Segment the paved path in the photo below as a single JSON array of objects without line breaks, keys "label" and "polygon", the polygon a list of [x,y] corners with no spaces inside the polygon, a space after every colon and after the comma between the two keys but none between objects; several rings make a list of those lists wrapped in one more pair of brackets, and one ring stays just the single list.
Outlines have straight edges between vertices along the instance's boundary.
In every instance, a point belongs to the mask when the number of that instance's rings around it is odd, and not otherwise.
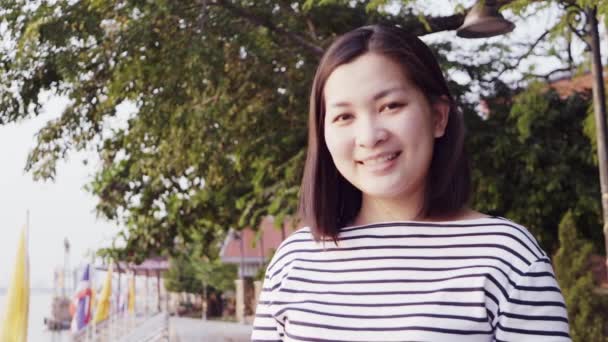
[{"label": "paved path", "polygon": [[251,325],[218,321],[205,321],[198,319],[179,317],[171,317],[169,322],[170,326],[170,342],[197,342],[201,341],[208,342],[249,342],[252,328]]}]

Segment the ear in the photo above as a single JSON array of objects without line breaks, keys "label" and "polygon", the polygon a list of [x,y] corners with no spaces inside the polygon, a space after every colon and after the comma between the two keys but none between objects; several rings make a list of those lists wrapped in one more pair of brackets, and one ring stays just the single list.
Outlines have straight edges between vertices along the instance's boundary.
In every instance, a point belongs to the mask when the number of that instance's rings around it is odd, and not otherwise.
[{"label": "ear", "polygon": [[450,105],[449,99],[445,95],[436,99],[431,105],[433,113],[433,121],[434,137],[439,138],[443,136],[449,119]]}]

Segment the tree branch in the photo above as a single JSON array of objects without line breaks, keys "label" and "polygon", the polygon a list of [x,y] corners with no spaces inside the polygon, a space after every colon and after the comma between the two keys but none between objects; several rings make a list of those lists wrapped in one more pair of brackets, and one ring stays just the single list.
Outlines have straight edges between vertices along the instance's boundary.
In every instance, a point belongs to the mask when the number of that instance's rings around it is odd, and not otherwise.
[{"label": "tree branch", "polygon": [[524,75],[537,78],[542,78],[546,80],[544,81],[550,81],[551,76],[552,76],[557,73],[562,72],[570,72],[573,70],[572,69],[568,67],[563,67],[565,68],[560,68],[553,70],[550,72],[546,74],[541,74],[525,73]]},{"label": "tree branch", "polygon": [[440,17],[426,17],[426,20],[430,26],[430,30],[428,30],[423,23],[416,19],[409,21],[405,23],[401,22],[402,27],[407,31],[417,36],[422,36],[428,34],[445,31],[451,31],[455,30],[461,26],[465,18],[465,14],[455,14],[450,16]]},{"label": "tree branch", "polygon": [[509,65],[504,64],[506,65],[505,66],[494,78],[493,76],[493,81],[497,80],[502,74],[508,70],[512,70],[516,68],[522,60],[529,56],[540,42],[551,32],[551,29],[546,31],[529,47],[528,51],[518,57],[517,58],[515,62]]},{"label": "tree branch", "polygon": [[[445,31],[452,31],[458,29],[463,23],[467,13],[471,10],[472,6],[464,12],[442,17],[425,17],[425,19],[428,23],[431,30],[427,30],[424,24],[418,20],[413,21],[406,23],[401,22],[402,27],[414,34],[418,36]],[[516,0],[497,0],[496,5],[500,8],[513,2]],[[543,0],[531,0],[531,2],[539,1]]]},{"label": "tree branch", "polygon": [[[217,0],[213,4],[220,6],[228,10],[237,16],[245,19],[256,25],[264,27],[273,32],[284,36],[316,55],[321,56],[325,49],[306,39],[300,35],[288,31],[275,25],[268,19],[260,17],[245,10],[233,4],[227,0]],[[391,18],[384,23],[398,25],[415,35],[420,36],[438,32],[455,30],[461,26],[468,10],[464,13],[460,13],[447,16],[435,17],[426,17],[425,20],[430,25],[430,30],[427,29],[424,23],[417,19],[404,21],[404,18]],[[497,0],[497,4],[500,8],[516,0]],[[312,35],[315,36],[315,31],[310,22],[307,22]],[[531,0],[535,2],[540,0]]]},{"label": "tree branch", "polygon": [[217,0],[217,4],[237,15],[255,24],[266,28],[273,32],[287,37],[291,40],[302,46],[317,56],[322,56],[324,49],[308,41],[295,33],[289,32],[275,25],[269,20],[260,17],[248,12],[243,9],[236,6],[225,0]]}]

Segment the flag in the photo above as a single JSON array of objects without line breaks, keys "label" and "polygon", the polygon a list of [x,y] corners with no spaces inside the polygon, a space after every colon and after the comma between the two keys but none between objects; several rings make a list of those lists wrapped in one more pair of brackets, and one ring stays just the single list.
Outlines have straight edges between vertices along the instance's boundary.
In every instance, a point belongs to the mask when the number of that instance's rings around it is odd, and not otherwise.
[{"label": "flag", "polygon": [[103,285],[101,292],[98,297],[98,300],[94,320],[95,323],[99,323],[107,319],[109,315],[110,309],[111,292],[112,292],[112,273],[113,269],[111,263],[107,271],[106,278]]},{"label": "flag", "polygon": [[130,314],[134,314],[135,312],[135,277],[134,275],[129,279],[128,300],[128,313]]},{"label": "flag", "polygon": [[85,267],[74,297],[75,312],[72,320],[71,327],[72,331],[76,332],[83,328],[87,325],[91,318],[92,297],[92,293],[90,277],[90,267],[87,263]]},{"label": "flag", "polygon": [[2,342],[23,342],[27,341],[29,302],[29,264],[27,227],[23,227],[17,248],[16,261],[12,280],[7,295],[7,305],[4,314],[4,319],[0,336]]}]

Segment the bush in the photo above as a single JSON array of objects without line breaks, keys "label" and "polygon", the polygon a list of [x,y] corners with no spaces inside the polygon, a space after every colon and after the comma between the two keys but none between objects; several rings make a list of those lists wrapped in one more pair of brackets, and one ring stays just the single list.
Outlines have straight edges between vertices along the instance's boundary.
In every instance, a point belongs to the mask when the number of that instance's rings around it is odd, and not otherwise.
[{"label": "bush", "polygon": [[590,259],[593,248],[591,243],[582,239],[578,236],[572,213],[568,211],[563,217],[559,226],[559,238],[560,246],[554,258],[554,265],[558,281],[565,299],[570,323],[570,332],[573,342],[607,342],[608,338],[604,333],[605,328],[608,323],[608,319],[605,315],[608,311],[608,297],[594,294],[594,285],[591,270]]}]

